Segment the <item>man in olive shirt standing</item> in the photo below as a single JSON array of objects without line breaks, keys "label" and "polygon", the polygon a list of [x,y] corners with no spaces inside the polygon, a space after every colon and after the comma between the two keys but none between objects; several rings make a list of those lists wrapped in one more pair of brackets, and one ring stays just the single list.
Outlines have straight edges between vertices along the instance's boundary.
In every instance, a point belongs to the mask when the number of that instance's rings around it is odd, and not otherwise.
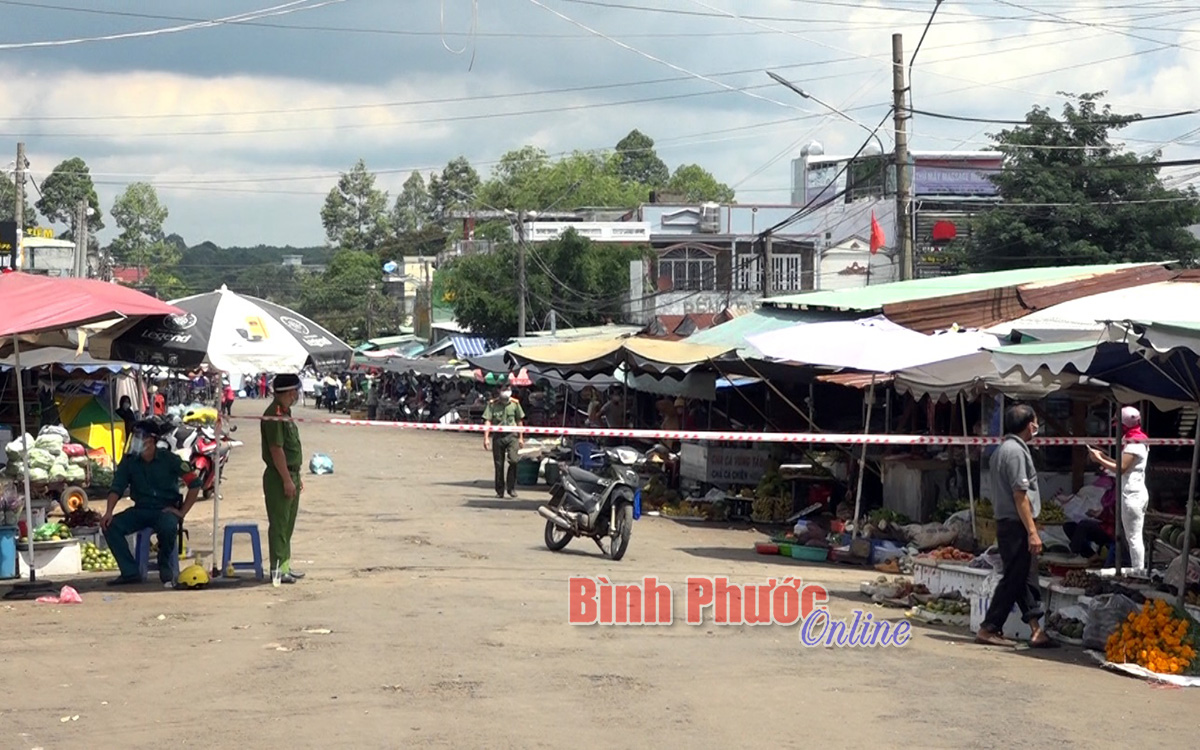
[{"label": "man in olive shirt standing", "polygon": [[1002,636],[1003,627],[1015,605],[1020,609],[1022,620],[1032,628],[1030,646],[1044,648],[1053,643],[1041,627],[1042,608],[1037,557],[1042,549],[1042,542],[1035,521],[1041,509],[1036,470],[1027,443],[1038,434],[1038,419],[1032,407],[1016,404],[1005,413],[1005,439],[991,457],[988,495],[992,500],[997,529],[997,544],[1003,565],[1002,576],[993,593],[990,605],[976,639],[981,644],[1012,647],[1013,643]]},{"label": "man in olive shirt standing", "polygon": [[266,467],[263,477],[263,486],[269,526],[268,535],[269,558],[273,585],[291,584],[305,575],[290,568],[291,540],[298,512],[299,497],[303,484],[300,476],[303,460],[303,453],[296,423],[291,420],[291,408],[299,398],[300,378],[293,374],[278,374],[273,380],[274,399],[263,416],[273,418],[261,422],[262,454]]},{"label": "man in olive shirt standing", "polygon": [[[516,432],[497,432],[494,438],[490,432],[484,432],[484,450],[493,450],[495,491],[498,498],[503,498],[506,489],[509,497],[516,498],[516,468],[519,457],[518,450],[524,446],[523,435]],[[484,411],[483,418],[485,425],[494,425],[504,427],[522,427],[525,414],[519,401],[513,397],[511,389],[507,386],[500,391],[499,397],[490,401]],[[506,458],[508,463],[506,475],[505,468]]]}]

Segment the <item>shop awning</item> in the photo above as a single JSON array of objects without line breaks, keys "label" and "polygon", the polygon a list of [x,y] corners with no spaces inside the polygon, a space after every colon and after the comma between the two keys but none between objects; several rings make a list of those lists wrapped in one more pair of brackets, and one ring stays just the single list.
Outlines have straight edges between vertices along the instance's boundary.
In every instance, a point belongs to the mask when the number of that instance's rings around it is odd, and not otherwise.
[{"label": "shop awning", "polygon": [[[21,353],[21,365],[23,369],[30,369],[46,367],[56,367],[67,372],[90,374],[100,372],[116,373],[135,367],[129,363],[116,361],[95,359],[86,353],[77,354],[77,350],[57,347],[48,347]],[[6,370],[15,366],[15,358],[11,356],[0,360],[0,370]]]},{"label": "shop awning", "polygon": [[686,342],[636,339],[583,341],[545,347],[526,347],[510,350],[507,355],[510,361],[520,365],[532,364],[541,369],[555,369],[562,373],[613,373],[620,365],[627,365],[632,372],[662,375],[681,375],[731,351],[728,347],[699,345]]},{"label": "shop awning", "polygon": [[861,320],[803,324],[750,337],[749,343],[770,360],[869,372],[886,373],[965,355],[998,343],[996,336],[972,331],[950,332],[932,335],[920,333],[896,324],[881,316]]},{"label": "shop awning", "polygon": [[464,336],[451,336],[450,339],[457,355],[458,359],[464,359],[481,356],[487,352],[488,348],[486,340],[482,337]]}]

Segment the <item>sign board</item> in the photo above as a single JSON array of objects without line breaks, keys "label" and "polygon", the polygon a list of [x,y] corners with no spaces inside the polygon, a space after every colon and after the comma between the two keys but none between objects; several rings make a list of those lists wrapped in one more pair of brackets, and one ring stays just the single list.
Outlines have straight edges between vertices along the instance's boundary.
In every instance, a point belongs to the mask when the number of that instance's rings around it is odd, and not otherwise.
[{"label": "sign board", "polygon": [[17,244],[16,229],[16,225],[15,221],[4,221],[0,223],[0,255],[9,256],[14,250]]},{"label": "sign board", "polygon": [[681,477],[716,485],[757,485],[765,475],[771,453],[766,446],[754,446],[726,447],[721,445],[684,443],[681,448]]},{"label": "sign board", "polygon": [[998,194],[998,189],[988,176],[1000,170],[1000,159],[983,161],[954,161],[940,160],[915,162],[913,169],[913,195],[968,195],[991,196]]},{"label": "sign board", "polygon": [[[645,222],[527,222],[524,226],[525,238],[531,242],[542,242],[558,239],[569,229],[573,229],[578,235],[594,242],[613,243],[648,243],[650,239],[650,224]],[[513,241],[519,241],[520,237],[518,231],[513,229]]]}]

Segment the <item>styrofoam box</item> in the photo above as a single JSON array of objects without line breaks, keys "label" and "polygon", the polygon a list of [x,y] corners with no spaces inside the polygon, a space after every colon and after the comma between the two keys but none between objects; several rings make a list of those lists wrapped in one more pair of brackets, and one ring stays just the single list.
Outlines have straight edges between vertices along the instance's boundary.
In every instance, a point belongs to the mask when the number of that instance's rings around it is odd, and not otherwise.
[{"label": "styrofoam box", "polygon": [[940,562],[934,566],[918,561],[914,561],[914,585],[923,584],[934,595],[952,592],[958,593],[966,597],[976,593],[989,594],[994,588],[996,580],[992,570],[971,568],[966,565]]},{"label": "styrofoam box", "polygon": [[[1010,639],[1025,640],[1031,638],[1032,632],[1028,624],[1021,620],[1019,608],[1014,607],[1003,627],[1003,636]],[[970,629],[972,633],[978,633],[991,602],[991,595],[971,595],[970,600],[971,604],[970,623]]]},{"label": "styrofoam box", "polygon": [[[82,573],[82,560],[79,540],[72,539],[61,546],[46,548],[36,548],[34,557],[36,564],[35,571],[39,577],[70,576],[76,576]],[[18,549],[21,557],[21,573],[23,578],[28,578],[30,568],[29,551],[27,546],[23,545]]]}]

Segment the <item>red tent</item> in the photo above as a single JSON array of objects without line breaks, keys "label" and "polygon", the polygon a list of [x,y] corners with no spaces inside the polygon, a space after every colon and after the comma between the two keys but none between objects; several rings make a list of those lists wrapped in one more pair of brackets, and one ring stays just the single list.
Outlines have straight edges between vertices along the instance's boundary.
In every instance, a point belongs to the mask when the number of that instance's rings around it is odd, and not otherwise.
[{"label": "red tent", "polygon": [[[66,340],[71,330],[84,325],[122,318],[140,318],[150,315],[179,315],[182,310],[136,290],[100,281],[69,278],[40,276],[17,272],[0,273],[0,299],[4,304],[0,317],[0,345],[11,345],[16,358],[17,384],[21,436],[27,432],[22,379],[19,375],[21,344],[29,348],[44,344],[40,335],[49,333],[59,344]],[[5,597],[35,594],[39,587],[33,567],[34,553],[32,527],[27,530],[30,565],[30,583],[27,587],[17,586]],[[25,475],[26,519],[32,519],[29,478]],[[25,461],[27,466],[29,444],[21,439]]]}]

